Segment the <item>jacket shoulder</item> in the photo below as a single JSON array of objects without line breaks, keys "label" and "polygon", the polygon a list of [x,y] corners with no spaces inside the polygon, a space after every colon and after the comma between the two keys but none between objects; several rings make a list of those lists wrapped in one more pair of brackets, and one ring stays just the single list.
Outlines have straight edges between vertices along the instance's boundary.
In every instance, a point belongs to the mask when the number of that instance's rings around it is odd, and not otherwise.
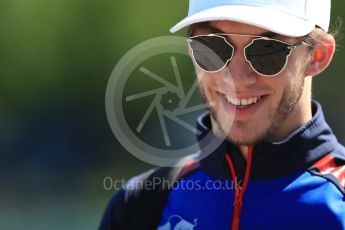
[{"label": "jacket shoulder", "polygon": [[162,211],[166,203],[168,195],[175,183],[191,173],[199,166],[198,161],[192,159],[185,162],[179,167],[159,167],[148,171],[132,178],[118,191],[114,195],[109,202],[102,219],[101,224],[99,229],[105,230],[116,229],[155,229],[159,223]]},{"label": "jacket shoulder", "polygon": [[312,166],[308,171],[314,175],[322,177],[326,179],[332,183],[341,191],[344,196],[345,194],[345,148],[341,145],[339,144],[331,153],[327,154],[316,162]]},{"label": "jacket shoulder", "polygon": [[[126,182],[113,196],[110,200],[104,213],[99,229],[102,230],[110,230],[114,229],[119,230],[136,229],[144,229],[138,225],[143,223],[143,216],[147,217],[149,212],[151,216],[151,224],[154,220],[152,218],[152,211],[148,212],[146,207],[157,207],[157,209],[160,202],[158,201],[163,199],[158,197],[163,191],[158,192],[158,182],[154,182],[155,178],[162,178],[169,173],[167,168],[157,168],[133,177]],[[157,198],[156,202],[152,199]]]}]

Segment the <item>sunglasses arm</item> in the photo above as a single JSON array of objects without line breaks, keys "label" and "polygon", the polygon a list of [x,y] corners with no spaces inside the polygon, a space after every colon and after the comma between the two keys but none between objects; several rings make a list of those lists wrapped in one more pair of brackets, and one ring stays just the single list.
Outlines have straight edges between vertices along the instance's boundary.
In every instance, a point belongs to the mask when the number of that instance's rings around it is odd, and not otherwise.
[{"label": "sunglasses arm", "polygon": [[307,42],[307,39],[305,39],[301,41],[294,44],[291,44],[291,45],[287,47],[287,49],[292,50],[301,45],[306,45],[312,47],[312,45]]}]

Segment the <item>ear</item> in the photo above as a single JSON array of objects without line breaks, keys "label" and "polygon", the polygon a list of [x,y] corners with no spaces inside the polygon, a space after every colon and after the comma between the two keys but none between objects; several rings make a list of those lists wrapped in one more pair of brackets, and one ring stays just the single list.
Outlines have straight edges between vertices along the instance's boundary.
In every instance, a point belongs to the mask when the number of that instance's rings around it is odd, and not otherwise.
[{"label": "ear", "polygon": [[333,36],[327,34],[322,40],[321,44],[315,47],[314,48],[313,52],[311,55],[311,59],[309,63],[308,64],[306,71],[306,76],[314,76],[320,73],[327,68],[327,67],[330,63],[333,57],[335,50],[335,41]]}]

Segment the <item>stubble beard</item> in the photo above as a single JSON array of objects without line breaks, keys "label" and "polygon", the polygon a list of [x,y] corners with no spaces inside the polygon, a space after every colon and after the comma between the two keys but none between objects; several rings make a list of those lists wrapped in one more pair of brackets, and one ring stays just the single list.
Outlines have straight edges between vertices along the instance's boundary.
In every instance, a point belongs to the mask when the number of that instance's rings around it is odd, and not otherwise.
[{"label": "stubble beard", "polygon": [[[304,85],[304,75],[300,74],[295,80],[290,89],[286,89],[283,94],[275,110],[270,113],[270,117],[268,118],[268,122],[266,126],[262,128],[262,131],[257,133],[256,135],[249,139],[241,138],[237,138],[232,134],[231,127],[229,132],[225,132],[226,128],[222,126],[222,122],[217,119],[217,112],[211,105],[209,109],[211,117],[217,124],[224,137],[234,144],[239,145],[248,145],[255,144],[262,141],[270,141],[275,139],[275,133],[282,123],[288,119],[295,109],[303,93]],[[234,120],[232,124],[233,128],[240,129],[246,126],[246,122],[242,121]],[[198,87],[205,102],[206,103],[210,104],[206,96],[202,87]]]}]

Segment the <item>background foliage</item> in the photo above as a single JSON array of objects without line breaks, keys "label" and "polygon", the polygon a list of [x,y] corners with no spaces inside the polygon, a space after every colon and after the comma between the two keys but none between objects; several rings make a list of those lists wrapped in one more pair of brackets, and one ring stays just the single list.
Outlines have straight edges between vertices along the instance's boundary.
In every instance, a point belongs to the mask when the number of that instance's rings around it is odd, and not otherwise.
[{"label": "background foliage", "polygon": [[[107,122],[104,105],[104,98],[107,81],[114,66],[127,51],[144,40],[164,35],[170,35],[168,29],[184,16],[187,10],[187,0],[167,1],[151,0],[147,1],[89,0],[1,0],[0,5],[0,179],[0,229],[96,229],[105,207],[114,190],[108,191],[103,188],[103,179],[108,176],[114,179],[127,178],[151,167],[138,160],[124,150],[114,137]],[[314,80],[314,97],[322,103],[328,120],[341,142],[345,144],[345,119],[343,66],[345,58],[343,47],[344,42],[340,41],[333,63],[330,68]],[[345,11],[345,3],[341,1],[333,1],[333,23],[337,16],[342,16]],[[184,35],[184,31],[177,34]]]}]

